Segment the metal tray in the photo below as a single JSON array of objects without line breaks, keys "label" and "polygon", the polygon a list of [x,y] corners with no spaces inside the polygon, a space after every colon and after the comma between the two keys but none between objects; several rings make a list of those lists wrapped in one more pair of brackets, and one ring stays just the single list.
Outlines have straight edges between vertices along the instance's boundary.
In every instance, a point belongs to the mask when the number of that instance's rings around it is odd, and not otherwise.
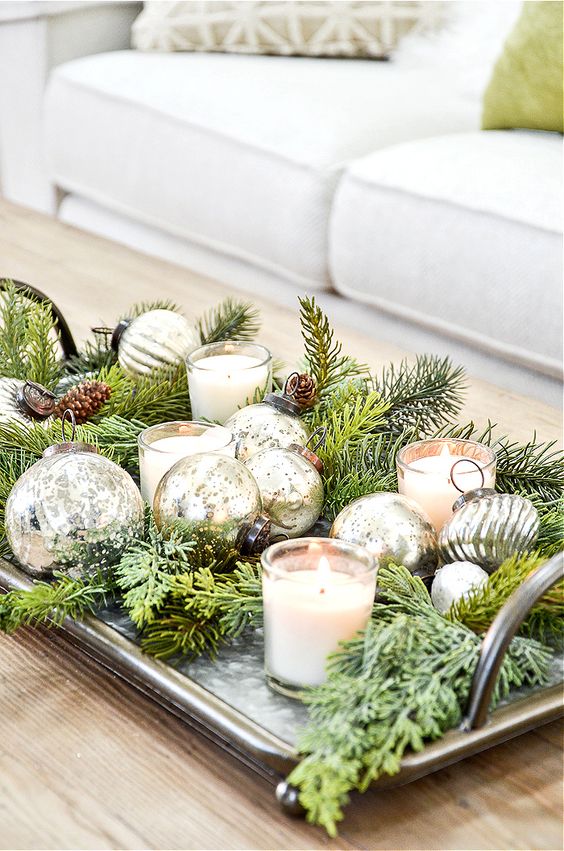
[{"label": "metal tray", "polygon": [[[296,793],[283,779],[298,760],[295,744],[297,735],[307,718],[305,707],[297,702],[272,692],[264,682],[262,635],[260,631],[250,633],[222,650],[215,664],[203,657],[192,663],[166,664],[146,655],[139,648],[134,626],[118,607],[108,607],[78,622],[67,617],[61,627],[70,641],[108,668],[277,786],[277,798],[288,812],[299,811]],[[533,603],[562,575],[564,558],[561,554],[548,562],[522,585],[503,608],[485,638],[470,697],[467,713],[463,724],[420,752],[405,755],[399,774],[380,778],[374,786],[382,788],[405,784],[562,716],[562,656],[555,656],[550,686],[542,689],[517,691],[488,718],[487,713],[493,687],[507,646]],[[0,558],[0,587],[6,590],[30,588],[33,584],[28,574]]]}]

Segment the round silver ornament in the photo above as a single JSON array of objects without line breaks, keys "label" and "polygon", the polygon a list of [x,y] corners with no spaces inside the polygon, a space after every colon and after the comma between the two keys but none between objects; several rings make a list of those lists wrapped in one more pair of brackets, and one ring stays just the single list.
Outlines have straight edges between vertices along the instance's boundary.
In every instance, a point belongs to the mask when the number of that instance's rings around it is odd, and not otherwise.
[{"label": "round silver ornament", "polygon": [[119,364],[127,372],[134,375],[147,375],[156,369],[181,363],[192,350],[198,346],[200,342],[195,329],[187,318],[171,310],[157,309],[146,312],[135,318],[122,320],[114,331],[112,338],[112,347],[117,351]]},{"label": "round silver ornament", "polygon": [[462,598],[467,596],[475,589],[488,580],[488,573],[478,565],[465,561],[459,561],[445,565],[437,570],[434,577],[431,592],[431,597],[434,607],[444,615],[453,604]]},{"label": "round silver ornament", "polygon": [[297,386],[295,379],[299,374],[293,373],[286,381],[284,392],[267,394],[262,403],[246,406],[235,413],[224,424],[236,437],[236,455],[239,460],[246,462],[261,450],[276,448],[289,448],[292,444],[305,445],[309,437],[309,431],[300,418],[301,405],[292,398]]},{"label": "round silver ornament", "polygon": [[322,463],[315,453],[307,448],[293,444],[287,449],[279,447],[260,451],[251,457],[246,463],[258,484],[263,504],[263,509],[271,521],[271,536],[284,534],[291,538],[299,537],[309,531],[321,514],[324,500],[324,490],[321,475],[323,467]]},{"label": "round silver ornament", "polygon": [[155,520],[159,527],[173,526],[179,528],[201,546],[207,548],[210,552],[220,554],[230,548],[250,552],[258,551],[268,544],[270,524],[267,518],[262,515],[262,503],[258,485],[249,469],[236,459],[213,453],[201,453],[181,459],[162,478],[156,490],[153,505]]},{"label": "round silver ornament", "polygon": [[30,381],[24,381],[12,378],[0,378],[0,421],[4,422],[15,421],[24,425],[29,425],[34,422],[47,421],[52,413],[55,406],[55,395],[41,385]]},{"label": "round silver ornament", "polygon": [[525,552],[533,547],[537,537],[539,528],[538,512],[531,501],[517,494],[500,494],[489,488],[479,488],[463,494],[453,505],[454,516],[443,526],[439,536],[439,546],[442,559],[447,562],[462,560],[478,564],[490,573],[499,567],[505,559],[514,554]]},{"label": "round silver ornament", "polygon": [[375,557],[379,567],[393,562],[406,567],[412,574],[422,577],[433,576],[438,563],[436,533],[428,517],[415,501],[400,494],[383,492],[358,498],[339,513],[331,526],[330,536],[361,545],[370,551]]},{"label": "round silver ornament", "polygon": [[129,474],[115,463],[96,453],[95,447],[79,443],[68,443],[47,448],[43,457],[25,472],[14,485],[5,506],[5,525],[8,542],[16,558],[29,573],[40,574],[58,569],[68,573],[88,573],[116,562],[126,548],[143,533],[143,503],[138,489]]}]

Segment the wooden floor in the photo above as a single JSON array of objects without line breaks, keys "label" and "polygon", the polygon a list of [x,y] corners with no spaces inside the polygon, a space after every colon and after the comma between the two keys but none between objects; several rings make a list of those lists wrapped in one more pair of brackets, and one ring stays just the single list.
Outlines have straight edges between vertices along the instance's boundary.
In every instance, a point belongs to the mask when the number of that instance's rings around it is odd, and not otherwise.
[{"label": "wooden floor", "polygon": [[[0,847],[14,849],[48,848],[293,849],[326,848],[367,849],[562,849],[562,726],[556,722],[403,788],[354,797],[337,841],[329,841],[322,831],[280,814],[270,786],[91,660],[85,659],[56,632],[25,630],[12,637],[0,636]],[[0,203],[0,274],[25,280],[53,296],[79,339],[94,325],[110,321],[132,302],[162,296],[173,298],[195,317],[225,296],[227,288],[178,268],[49,221],[37,215]],[[489,417],[522,441],[530,437],[535,426],[541,439],[561,438],[559,412],[479,381],[473,381],[463,416],[485,422]],[[290,364],[300,355],[297,315],[261,300],[264,327],[259,339]],[[339,327],[338,317],[332,317],[345,343],[345,349],[375,366],[406,353]]]}]

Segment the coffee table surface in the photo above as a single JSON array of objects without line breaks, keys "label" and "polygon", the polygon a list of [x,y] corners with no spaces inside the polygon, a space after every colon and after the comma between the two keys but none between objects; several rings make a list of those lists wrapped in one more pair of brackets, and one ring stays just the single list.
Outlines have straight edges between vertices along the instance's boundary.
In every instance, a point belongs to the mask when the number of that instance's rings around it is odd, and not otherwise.
[{"label": "coffee table surface", "polygon": [[[0,847],[7,848],[405,848],[557,848],[562,846],[561,725],[558,721],[406,787],[354,797],[337,841],[329,841],[323,832],[281,815],[269,786],[108,672],[84,658],[56,632],[25,630],[12,637],[0,636],[0,714],[3,730],[0,752],[0,781],[4,802]],[[187,315],[198,316],[234,290],[185,270],[78,231],[32,212],[0,202],[0,274],[29,282],[49,294],[62,309],[77,339],[83,339],[92,324],[111,321],[133,302],[167,296],[182,305]],[[529,440],[535,427],[540,439],[561,439],[560,412],[550,407],[473,379],[462,418],[484,423],[490,418],[519,440]],[[264,320],[260,340],[291,366],[301,354],[297,313],[255,298]],[[398,360],[407,352],[340,327],[337,316],[331,316],[347,351],[377,368],[389,360]]]}]

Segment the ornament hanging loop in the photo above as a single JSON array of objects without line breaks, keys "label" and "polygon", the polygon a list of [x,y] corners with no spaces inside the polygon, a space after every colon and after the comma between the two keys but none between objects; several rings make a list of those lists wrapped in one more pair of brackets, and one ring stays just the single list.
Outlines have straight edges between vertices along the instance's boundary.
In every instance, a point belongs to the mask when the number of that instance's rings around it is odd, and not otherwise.
[{"label": "ornament hanging loop", "polygon": [[74,442],[76,433],[76,418],[74,412],[70,408],[66,408],[61,419],[62,437],[62,443],[67,442],[65,431],[65,422],[68,420],[71,426],[71,433],[70,442]]},{"label": "ornament hanging loop", "polygon": [[[324,445],[326,439],[327,433],[327,426],[320,426],[314,430],[306,442],[305,447],[316,453],[319,448]],[[312,440],[317,437],[318,438],[314,445],[310,445]]]},{"label": "ornament hanging loop", "polygon": [[297,371],[293,371],[287,378],[284,385],[283,392],[286,396],[292,397],[296,394],[299,384],[299,374]]},{"label": "ornament hanging loop", "polygon": [[481,481],[480,488],[484,487],[485,479],[482,467],[477,462],[472,459],[468,458],[461,458],[453,464],[450,471],[450,478],[452,483],[456,490],[463,494],[468,490],[458,486],[455,480],[454,472],[457,465],[464,463],[468,463],[473,465],[479,472],[481,477]]},{"label": "ornament hanging loop", "polygon": [[[43,455],[44,458],[63,453],[89,452],[96,453],[99,451],[95,445],[75,440],[76,432],[76,420],[74,412],[70,408],[66,408],[61,418],[62,443],[51,445],[44,450]],[[71,436],[68,441],[65,431],[65,424],[68,418],[71,426]]]}]

